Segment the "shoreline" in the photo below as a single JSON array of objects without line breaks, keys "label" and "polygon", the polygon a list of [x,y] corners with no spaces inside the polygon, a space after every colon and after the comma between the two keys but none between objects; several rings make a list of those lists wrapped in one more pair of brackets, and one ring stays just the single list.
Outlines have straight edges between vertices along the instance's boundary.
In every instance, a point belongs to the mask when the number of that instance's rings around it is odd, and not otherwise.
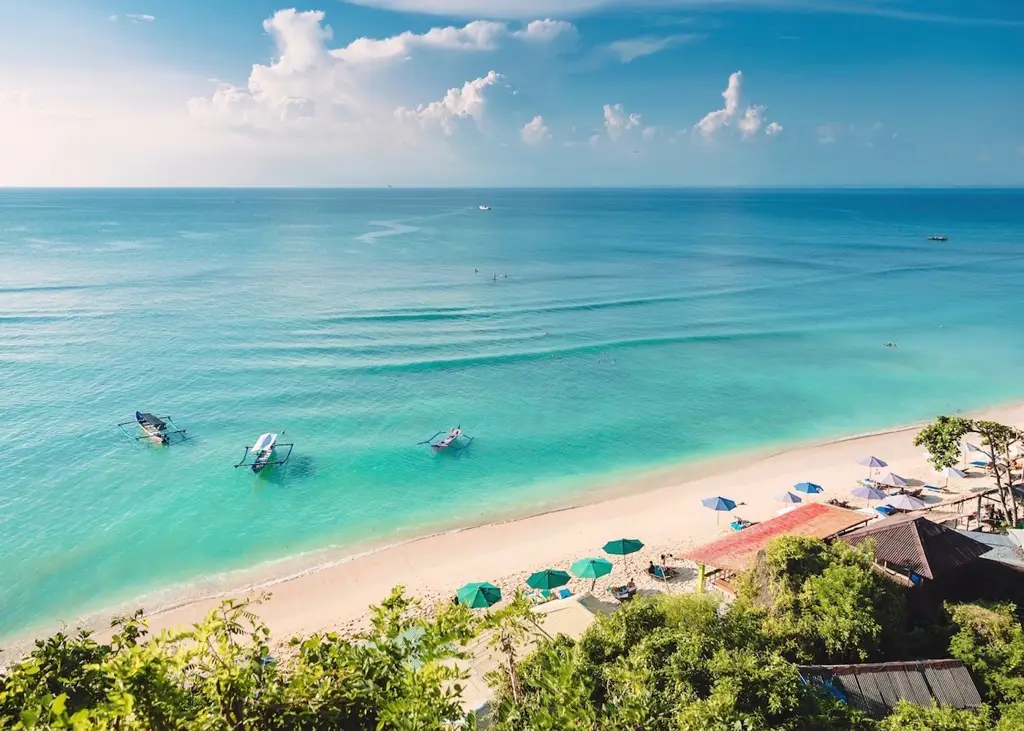
[{"label": "shoreline", "polygon": [[[458,563],[475,563],[461,549],[465,543],[485,552],[510,533],[527,542],[535,541],[537,531],[549,536],[548,528],[569,515],[583,521],[597,514],[607,520],[608,514],[621,518],[623,532],[646,541],[649,555],[652,543],[645,538],[645,523],[651,528],[651,516],[641,516],[644,498],[656,496],[675,502],[684,494],[733,479],[739,485],[749,472],[790,459],[884,441],[877,446],[892,449],[894,437],[919,429],[927,420],[860,433],[738,450],[631,473],[626,469],[585,489],[586,478],[575,479],[582,487],[550,500],[531,504],[528,511],[498,511],[475,523],[426,526],[434,530],[395,539],[329,547],[199,578],[187,585],[193,589],[223,581],[223,588],[211,586],[188,597],[186,587],[177,584],[69,621],[50,621],[0,640],[0,667],[15,660],[31,647],[34,638],[51,634],[62,626],[83,626],[103,634],[110,617],[157,605],[147,616],[152,632],[193,623],[226,598],[255,597],[270,591],[272,599],[256,608],[279,642],[295,634],[306,634],[323,629],[352,629],[369,606],[383,599],[393,585],[404,584],[409,592],[433,602],[470,580],[495,580],[495,574],[462,575]],[[698,510],[697,497],[680,519],[674,546],[658,543],[672,551],[721,532],[708,530],[709,511]],[[1024,402],[1011,402],[967,412],[1016,423],[1024,423]],[[363,578],[377,564],[395,565],[397,557],[400,570],[387,572],[391,578],[360,583],[357,591],[339,591],[339,585]],[[415,554],[429,555],[443,553],[428,572],[418,570],[407,560]],[[806,477],[827,485],[822,496],[801,496],[808,500],[849,497],[848,489],[829,488],[826,478]],[[552,544],[553,550],[539,552],[550,558],[544,566],[523,563],[523,574],[563,560],[561,547]],[[763,507],[736,500],[743,506],[735,512],[748,519],[765,519]],[[321,614],[300,609],[305,595],[324,600]],[[718,493],[735,498],[751,491],[750,486],[727,488]],[[437,568],[452,564],[451,582],[435,575]],[[780,476],[772,481],[775,492],[791,489]],[[460,548],[445,560],[444,553],[452,544]],[[913,475],[916,471],[903,467],[901,460],[899,474]],[[920,453],[906,438],[903,446]],[[599,543],[588,550],[601,556]],[[754,480],[765,482],[764,474]]]}]

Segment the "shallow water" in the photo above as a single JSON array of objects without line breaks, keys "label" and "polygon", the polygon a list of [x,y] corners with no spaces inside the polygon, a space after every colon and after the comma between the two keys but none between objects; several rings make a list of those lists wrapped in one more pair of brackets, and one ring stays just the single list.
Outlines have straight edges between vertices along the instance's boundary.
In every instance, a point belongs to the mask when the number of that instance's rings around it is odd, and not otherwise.
[{"label": "shallow water", "polygon": [[[1020,319],[1024,278],[1024,192],[1020,191],[162,191],[0,191],[0,434],[4,448],[0,491],[0,635],[55,617],[70,618],[172,584],[326,546],[342,546],[533,506],[615,474],[762,444],[870,429],[1021,396],[1024,364]],[[115,427],[138,409],[171,415],[194,436],[189,442],[164,449],[129,442]],[[261,432],[283,430],[296,447],[288,468],[257,476],[231,467]],[[435,455],[416,443],[457,423],[476,440],[460,455]],[[925,241],[939,231],[949,242]]]}]

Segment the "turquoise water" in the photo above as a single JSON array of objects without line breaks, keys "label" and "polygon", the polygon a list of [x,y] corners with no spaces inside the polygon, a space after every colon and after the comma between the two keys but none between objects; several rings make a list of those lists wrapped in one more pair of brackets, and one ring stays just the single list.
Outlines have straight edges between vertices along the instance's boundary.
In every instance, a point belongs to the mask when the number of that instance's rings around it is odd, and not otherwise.
[{"label": "turquoise water", "polygon": [[[538,505],[608,476],[734,449],[893,425],[949,410],[1020,397],[1024,391],[1024,347],[1020,317],[1024,279],[1024,191],[167,191],[0,191],[0,585],[0,635],[137,597],[154,589],[315,549],[376,540]],[[191,442],[165,449],[127,441],[114,426],[138,409],[171,415],[194,435]],[[297,446],[287,469],[258,476],[231,466],[261,432],[282,429]],[[457,423],[476,439],[462,456],[436,455],[416,443]],[[948,243],[925,241],[934,232],[949,234]]]}]

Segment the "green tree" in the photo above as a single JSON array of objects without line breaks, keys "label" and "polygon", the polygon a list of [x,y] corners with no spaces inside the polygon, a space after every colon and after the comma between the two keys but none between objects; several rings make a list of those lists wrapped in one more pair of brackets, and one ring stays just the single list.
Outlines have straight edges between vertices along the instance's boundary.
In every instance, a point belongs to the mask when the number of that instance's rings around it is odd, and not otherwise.
[{"label": "green tree", "polygon": [[398,589],[373,611],[373,629],[351,640],[330,633],[294,641],[295,658],[278,662],[270,656],[270,633],[245,603],[225,602],[206,619],[187,631],[148,638],[140,615],[118,622],[110,644],[97,644],[87,633],[40,642],[29,657],[0,675],[0,727],[18,729],[211,729],[269,729],[433,730],[458,722],[471,729],[475,720],[463,718],[459,682],[464,676],[451,661],[461,656],[457,648],[473,636],[476,626],[467,608],[444,605],[432,621],[416,615],[416,605]]},{"label": "green tree", "polygon": [[505,606],[500,609],[490,611],[483,621],[482,627],[491,632],[489,644],[500,652],[505,662],[505,679],[514,701],[519,701],[521,694],[519,680],[516,667],[517,655],[532,630],[539,633],[541,630],[531,609],[531,604],[522,591],[517,591],[512,600]]},{"label": "green tree", "polygon": [[963,661],[971,671],[986,699],[995,704],[1010,703],[1024,698],[1024,629],[1016,615],[1016,607],[1012,604],[957,604],[946,607],[957,630],[950,641],[949,651],[952,656]]},{"label": "green tree", "polygon": [[870,547],[853,547],[841,541],[829,543],[809,537],[783,536],[772,541],[755,567],[737,580],[740,604],[762,613],[762,630],[774,648],[793,661],[809,663],[855,662],[881,658],[900,647],[901,630],[906,622],[904,601],[896,586],[875,571]]},{"label": "green tree", "polygon": [[1016,526],[1020,519],[1018,502],[1012,488],[1012,448],[1024,441],[1024,431],[992,421],[980,420],[970,420],[959,417],[939,416],[936,421],[922,429],[915,438],[914,445],[925,447],[932,456],[931,463],[938,470],[954,466],[959,462],[964,437],[970,434],[977,434],[991,463],[997,489],[1004,515],[1011,525]]}]

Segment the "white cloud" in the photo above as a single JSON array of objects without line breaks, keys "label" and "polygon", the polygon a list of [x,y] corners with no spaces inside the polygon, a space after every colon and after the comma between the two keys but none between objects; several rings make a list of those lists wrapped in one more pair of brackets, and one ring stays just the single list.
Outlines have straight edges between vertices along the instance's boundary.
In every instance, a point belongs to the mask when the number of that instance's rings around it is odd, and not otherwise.
[{"label": "white cloud", "polygon": [[416,48],[431,48],[464,51],[492,51],[498,48],[501,40],[508,38],[534,43],[552,42],[561,36],[576,37],[576,28],[571,23],[551,20],[536,20],[513,32],[506,23],[478,20],[471,22],[460,28],[452,26],[432,28],[423,34],[416,34],[410,31],[382,39],[360,38],[352,41],[348,46],[330,51],[332,56],[348,63],[362,63],[408,57]]},{"label": "white cloud", "polygon": [[532,42],[551,42],[561,37],[574,39],[579,35],[576,27],[570,22],[558,20],[546,19],[530,21],[524,29],[512,33],[513,37]]},{"label": "white cloud", "polygon": [[772,122],[766,127],[765,132],[768,136],[774,136],[780,134],[784,129],[782,125],[777,122]]},{"label": "white cloud", "polygon": [[108,16],[107,20],[110,22],[115,22],[118,20],[118,16],[115,14],[113,14]]},{"label": "white cloud", "polygon": [[446,136],[454,135],[456,122],[460,119],[471,118],[479,124],[483,118],[487,103],[485,93],[486,89],[499,83],[502,79],[501,75],[492,70],[485,76],[465,83],[462,88],[451,88],[442,99],[426,105],[421,105],[414,110],[400,107],[394,113],[396,118],[416,120],[425,125],[437,124]]},{"label": "white cloud", "polygon": [[550,140],[551,136],[550,130],[544,123],[542,116],[536,115],[530,123],[525,124],[521,131],[521,138],[524,143],[531,146],[538,146]]},{"label": "white cloud", "polygon": [[129,13],[124,16],[134,22],[152,22],[156,20],[155,16],[148,14]]},{"label": "white cloud", "polygon": [[743,138],[748,138],[756,134],[762,127],[764,121],[763,114],[766,107],[759,105],[753,105],[747,107],[744,114],[739,120],[737,124]]},{"label": "white cloud", "polygon": [[706,137],[712,136],[722,127],[728,124],[738,111],[742,75],[742,71],[736,71],[730,75],[726,90],[722,93],[725,103],[724,107],[707,114],[695,125],[695,129]]},{"label": "white cloud", "polygon": [[618,40],[611,43],[605,48],[623,63],[629,63],[635,59],[655,54],[664,50],[690,42],[700,40],[703,36],[696,34],[678,34],[667,36],[645,36],[634,38]]},{"label": "white cloud", "polygon": [[[394,109],[403,107],[401,118],[418,117],[423,123],[433,119],[447,135],[452,133],[457,118],[476,115],[455,112],[464,89],[471,96],[463,103],[472,105],[474,80],[448,92],[444,99],[413,109],[403,106],[394,79],[374,72],[391,59],[404,59],[423,49],[454,53],[495,51],[506,40],[532,44],[550,43],[560,38],[575,38],[575,26],[562,21],[538,20],[512,30],[507,24],[489,21],[473,21],[461,27],[437,27],[420,34],[409,31],[383,39],[360,38],[343,47],[332,49],[328,46],[333,34],[322,11],[298,11],[291,9],[278,11],[262,25],[273,40],[277,52],[272,64],[254,64],[246,85],[221,84],[211,97],[192,98],[187,107],[194,118],[235,127],[271,128],[300,122],[308,125],[310,121],[387,119],[394,123]],[[497,73],[484,77],[485,87],[496,82]]]},{"label": "white cloud", "polygon": [[621,104],[607,105],[603,106],[604,126],[609,139],[615,141],[621,139],[625,133],[642,125],[642,115],[638,113],[631,113],[627,114]]},{"label": "white cloud", "polygon": [[[766,107],[762,105],[748,105],[742,115],[738,114],[741,107],[741,91],[743,75],[741,71],[736,71],[730,75],[727,87],[723,92],[724,106],[707,114],[692,128],[706,139],[714,137],[721,129],[731,126],[734,122],[743,139],[748,139],[755,135],[764,125],[764,114]],[[776,134],[782,130],[781,126],[773,122],[769,126],[768,134]]]}]

